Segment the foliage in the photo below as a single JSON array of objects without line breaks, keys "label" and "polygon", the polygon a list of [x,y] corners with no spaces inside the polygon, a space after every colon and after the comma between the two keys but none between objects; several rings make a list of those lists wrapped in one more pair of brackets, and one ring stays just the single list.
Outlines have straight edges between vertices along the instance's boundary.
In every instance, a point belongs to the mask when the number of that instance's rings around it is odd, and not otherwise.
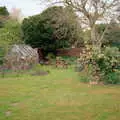
[{"label": "foliage", "polygon": [[29,17],[28,19],[24,19],[22,26],[23,34],[23,38],[26,44],[30,44],[33,47],[39,47],[45,50],[55,50],[56,48],[69,46],[69,45],[73,43],[75,41],[71,41],[76,39],[73,38],[79,39],[78,38],[76,34],[78,34],[76,27],[78,27],[78,24],[77,19],[74,12],[71,10],[66,10],[69,8],[57,7],[52,7],[47,9],[40,14],[35,16]]},{"label": "foliage", "polygon": [[69,6],[77,12],[80,17],[80,21],[83,25],[85,28],[86,26],[90,28],[90,37],[89,41],[90,40],[92,45],[94,46],[92,47],[96,47],[100,50],[98,51],[101,51],[101,46],[103,42],[103,38],[104,34],[103,33],[100,37],[100,35],[98,35],[96,27],[96,23],[99,22],[99,23],[107,20],[107,22],[112,20],[113,19],[117,18],[117,13],[119,14],[118,8],[119,8],[120,1],[118,0],[91,0],[93,1],[89,0],[49,0],[52,1],[57,1],[57,3],[62,2],[65,6]]},{"label": "foliage", "polygon": [[84,75],[80,77],[80,81],[84,83],[86,83],[90,82],[91,79],[90,76],[86,76],[84,73]]},{"label": "foliage", "polygon": [[53,38],[57,40],[56,42],[57,42],[58,47],[66,47],[71,46],[72,43],[72,45],[77,41],[81,41],[82,43],[81,33],[82,33],[80,24],[79,24],[77,15],[75,13],[71,7],[59,7],[53,6],[55,7],[49,8],[42,13],[41,15],[44,20],[47,21],[47,24],[50,24],[51,28],[52,26],[53,32]]},{"label": "foliage", "polygon": [[0,47],[0,65],[4,64],[3,63],[5,53],[5,49],[2,47]]},{"label": "foliage", "polygon": [[9,15],[9,13],[6,7],[4,6],[5,7],[0,7],[0,15],[7,16]]},{"label": "foliage", "polygon": [[104,79],[104,83],[109,84],[120,84],[120,73],[118,72],[110,72],[112,73],[108,73],[103,79]]},{"label": "foliage", "polygon": [[85,30],[83,34],[83,37],[85,44],[91,44],[90,35],[91,30]]},{"label": "foliage", "polygon": [[4,26],[4,23],[9,15],[9,13],[6,7],[5,6],[3,7],[0,6],[0,28]]},{"label": "foliage", "polygon": [[50,59],[55,59],[55,55],[52,53],[48,53],[47,58]]},{"label": "foliage", "polygon": [[[94,54],[92,57],[92,63],[94,60],[95,64],[94,65],[93,63],[91,64],[95,66],[94,70],[95,69],[101,80],[105,83],[108,83],[106,82],[113,84],[117,84],[119,81],[117,76],[116,71],[120,65],[120,53],[118,48],[112,47],[105,47],[102,51],[102,52],[98,54]],[[113,77],[110,76],[114,75],[113,76]]]},{"label": "foliage", "polygon": [[4,25],[4,27],[0,28],[0,47],[2,50],[0,54],[0,59],[2,60],[4,55],[5,55],[8,50],[9,49],[11,45],[15,44],[22,43],[21,36],[21,28],[20,24],[16,21],[10,20],[10,19],[6,21]]},{"label": "foliage", "polygon": [[[106,78],[110,78],[108,76],[112,74],[116,74],[116,70],[119,68],[120,64],[120,53],[118,48],[112,47],[114,48],[110,47],[105,47],[102,51],[101,53],[93,51],[90,47],[85,50],[83,50],[83,54],[82,52],[79,59],[79,63],[83,65],[84,65],[85,70],[93,76],[93,80],[99,82],[102,80],[103,82],[107,82],[107,79],[109,83],[109,80]],[[117,82],[114,78],[113,81],[110,83],[117,83],[118,81]]]},{"label": "foliage", "polygon": [[56,47],[55,42],[55,40],[51,38],[53,37],[51,36],[53,32],[52,27],[51,29],[49,25],[45,25],[45,21],[42,21],[40,15],[38,15],[36,16],[31,17],[28,19],[24,19],[22,26],[23,36],[23,40],[24,38],[25,43],[31,45],[32,47],[39,48],[39,47],[45,50],[50,49],[50,48],[53,49]]},{"label": "foliage", "polygon": [[103,45],[109,45],[117,47],[120,49],[120,39],[119,41],[120,35],[120,27],[118,23],[112,23],[108,24],[101,24],[97,25],[97,29],[99,34],[102,34],[107,26],[108,26],[108,28],[104,36],[103,43]]},{"label": "foliage", "polygon": [[77,58],[78,57],[68,56],[61,56],[63,60],[67,61],[68,63],[69,64],[73,64],[71,65],[75,64],[75,62]]},{"label": "foliage", "polygon": [[114,48],[110,47],[106,47],[102,53],[96,56],[98,57],[95,58],[97,63],[98,64],[101,71],[104,72],[105,75],[111,72],[115,72],[114,71],[120,64],[120,53],[118,49],[119,48],[112,47]]},{"label": "foliage", "polygon": [[21,43],[21,26],[20,25],[17,21],[9,20],[4,24],[6,25],[2,28],[0,28],[0,34],[1,32],[0,37],[0,45],[4,45],[3,46],[5,45],[9,45],[17,43],[15,44],[20,43]]}]

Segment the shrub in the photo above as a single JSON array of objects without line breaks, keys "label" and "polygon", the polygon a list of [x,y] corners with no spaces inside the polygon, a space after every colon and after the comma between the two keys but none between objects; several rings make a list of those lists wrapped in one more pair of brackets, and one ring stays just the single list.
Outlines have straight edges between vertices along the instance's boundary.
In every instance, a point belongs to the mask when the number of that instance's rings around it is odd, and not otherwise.
[{"label": "shrub", "polygon": [[0,5],[0,15],[7,16],[9,15],[9,13],[6,7],[4,6],[1,7]]},{"label": "shrub", "polygon": [[53,59],[55,59],[55,55],[52,53],[48,53],[47,57],[46,58],[50,60]]},{"label": "shrub", "polygon": [[[119,83],[118,73],[116,73],[116,70],[120,64],[120,53],[118,48],[114,47],[105,47],[100,54],[94,55],[93,60],[96,64],[95,67],[96,65],[96,70],[99,75],[101,80],[105,83],[115,84]],[[98,69],[100,70],[97,70]]]},{"label": "shrub", "polygon": [[80,81],[84,83],[86,83],[90,82],[91,78],[92,77],[84,75],[80,77]]},{"label": "shrub", "polygon": [[0,47],[0,65],[2,65],[4,60],[5,51],[3,47]]},{"label": "shrub", "polygon": [[67,61],[69,65],[70,64],[75,64],[76,63],[76,59],[78,58],[71,56],[61,56],[63,60]]},{"label": "shrub", "polygon": [[[118,48],[114,47],[105,47],[101,52],[101,53],[96,52],[94,51],[90,51],[90,49],[84,50],[82,54],[81,55],[79,63],[85,66],[86,69],[87,67],[87,71],[91,73],[90,74],[94,77],[93,78],[94,81],[98,81],[98,82],[102,80],[104,83],[108,83],[115,84],[119,83],[119,79],[117,74],[116,73],[117,68],[119,68],[120,62],[120,53]],[[91,68],[93,69],[90,69]]]},{"label": "shrub", "polygon": [[102,73],[103,71],[105,75],[106,74],[107,74],[111,72],[115,72],[114,71],[120,64],[120,53],[118,49],[119,48],[113,47],[106,47],[102,52],[101,54],[97,55],[97,58],[96,56],[95,60],[99,67]]},{"label": "shrub", "polygon": [[104,79],[104,83],[109,84],[120,84],[120,73],[116,72],[111,72],[113,73],[107,73],[109,74],[105,75]]},{"label": "shrub", "polygon": [[120,49],[120,38],[119,40],[120,36],[120,28],[119,23],[117,23],[114,21],[109,24],[101,24],[97,25],[98,32],[99,34],[103,34],[104,31],[107,26],[108,26],[108,30],[106,32],[104,36],[103,43],[104,45],[108,45],[112,46],[117,47]]},{"label": "shrub", "polygon": [[4,27],[4,24],[7,19],[8,19],[9,13],[6,7],[4,6],[0,6],[0,28]]},{"label": "shrub", "polygon": [[7,21],[2,29],[1,27],[0,30],[0,45],[2,46],[6,46],[9,45],[7,46],[19,43],[22,43],[21,36],[21,28],[20,24],[16,21],[12,20],[7,20]]}]

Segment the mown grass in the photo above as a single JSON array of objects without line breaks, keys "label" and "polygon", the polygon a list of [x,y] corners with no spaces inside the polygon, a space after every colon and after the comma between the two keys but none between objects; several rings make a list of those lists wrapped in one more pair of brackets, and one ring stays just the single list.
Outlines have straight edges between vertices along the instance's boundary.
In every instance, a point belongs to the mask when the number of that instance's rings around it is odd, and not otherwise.
[{"label": "mown grass", "polygon": [[[82,84],[80,81],[80,75],[77,74],[79,73],[74,72],[74,68],[64,69],[58,69],[51,67],[44,67],[40,68],[49,71],[49,74],[45,76],[32,76],[31,73],[35,71],[30,71],[26,73],[22,71],[22,74],[9,74],[4,77],[0,77],[0,120],[119,120],[120,118],[120,86],[118,85],[114,86],[110,85],[104,86],[102,85],[90,86],[87,84]],[[38,68],[37,68],[38,71],[40,69]]]}]

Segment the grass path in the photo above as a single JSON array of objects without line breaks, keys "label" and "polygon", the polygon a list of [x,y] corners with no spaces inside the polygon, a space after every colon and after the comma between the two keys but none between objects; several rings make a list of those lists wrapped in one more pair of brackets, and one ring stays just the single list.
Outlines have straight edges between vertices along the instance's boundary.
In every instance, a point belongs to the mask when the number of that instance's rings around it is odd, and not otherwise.
[{"label": "grass path", "polygon": [[120,86],[94,86],[90,87],[86,84],[83,84],[79,82],[80,76],[71,69],[65,70],[58,69],[44,68],[49,70],[50,74],[46,76],[32,76],[28,74],[24,74],[16,77],[16,76],[7,77],[3,78],[0,78],[0,120],[119,120],[120,118]]}]

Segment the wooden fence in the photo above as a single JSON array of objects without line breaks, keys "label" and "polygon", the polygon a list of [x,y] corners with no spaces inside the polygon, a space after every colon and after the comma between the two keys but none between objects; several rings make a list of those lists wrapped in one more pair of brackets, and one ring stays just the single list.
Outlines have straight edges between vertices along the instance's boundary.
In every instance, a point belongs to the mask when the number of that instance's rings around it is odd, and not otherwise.
[{"label": "wooden fence", "polygon": [[[83,50],[82,46],[81,48],[73,48],[61,49],[57,49],[56,54],[58,56],[66,56],[79,57],[81,52],[82,52],[82,48]],[[42,51],[39,47],[38,49],[39,59],[39,61],[44,58]]]},{"label": "wooden fence", "polygon": [[57,52],[57,56],[68,56],[79,57],[81,52],[82,52],[82,48],[70,48],[68,49],[58,49]]}]

